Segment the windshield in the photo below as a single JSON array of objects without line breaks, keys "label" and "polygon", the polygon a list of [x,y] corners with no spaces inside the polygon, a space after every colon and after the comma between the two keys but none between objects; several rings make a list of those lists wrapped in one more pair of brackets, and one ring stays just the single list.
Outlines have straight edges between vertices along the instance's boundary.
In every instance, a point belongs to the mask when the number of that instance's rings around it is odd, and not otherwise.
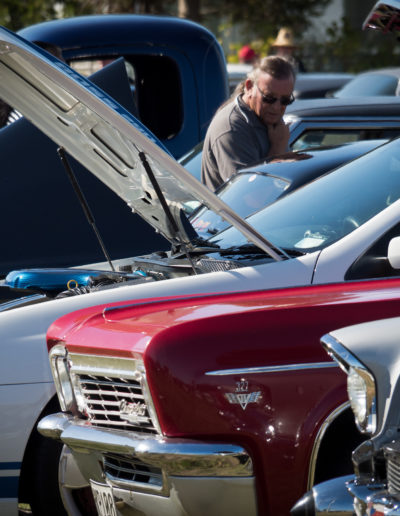
[{"label": "windshield", "polygon": [[[252,172],[250,173],[240,173],[235,176],[218,191],[218,196],[236,212],[240,216],[244,218],[276,200],[290,185],[290,182],[281,178]],[[197,233],[204,237],[207,237],[215,234],[230,225],[216,213],[204,207],[193,215],[191,222]]]},{"label": "windshield", "polygon": [[[247,220],[252,226],[274,245],[289,251],[309,253],[324,248],[353,231],[399,198],[400,194],[400,140],[396,139],[289,194],[253,215]],[[225,249],[246,244],[246,240],[233,226],[210,238],[210,242],[217,244]]]}]

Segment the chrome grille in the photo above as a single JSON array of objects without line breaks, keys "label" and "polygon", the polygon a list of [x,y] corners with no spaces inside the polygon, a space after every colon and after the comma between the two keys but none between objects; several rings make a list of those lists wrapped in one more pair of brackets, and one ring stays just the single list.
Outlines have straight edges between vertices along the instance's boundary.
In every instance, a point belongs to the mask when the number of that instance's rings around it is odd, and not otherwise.
[{"label": "chrome grille", "polygon": [[162,473],[161,469],[145,464],[137,458],[106,454],[103,459],[104,469],[106,476],[115,484],[124,485],[125,488],[127,482],[132,482],[146,484],[147,487],[162,488]]},{"label": "chrome grille", "polygon": [[[123,429],[133,429],[137,431],[149,433],[157,433],[152,423],[147,408],[143,408],[145,405],[141,387],[139,382],[120,378],[95,376],[91,375],[81,375],[79,378],[80,391],[86,402],[86,415],[92,425]],[[135,423],[125,420],[121,418],[121,407],[124,402],[142,407],[143,416],[137,417],[137,422]]]},{"label": "chrome grille", "polygon": [[157,420],[150,395],[147,388],[143,363],[139,360],[110,357],[90,356],[75,354],[69,354],[70,374],[78,409],[89,421],[91,425],[115,429],[128,430],[150,434],[159,434]]},{"label": "chrome grille", "polygon": [[386,460],[387,486],[389,493],[397,498],[400,498],[400,450],[397,442],[392,443],[392,444],[385,447],[384,453]]}]

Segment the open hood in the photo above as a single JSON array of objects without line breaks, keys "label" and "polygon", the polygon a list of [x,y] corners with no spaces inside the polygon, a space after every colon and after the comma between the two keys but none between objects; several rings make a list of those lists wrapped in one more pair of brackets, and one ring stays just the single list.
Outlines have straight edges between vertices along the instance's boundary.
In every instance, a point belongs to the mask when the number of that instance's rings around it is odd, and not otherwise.
[{"label": "open hood", "polygon": [[194,200],[204,204],[242,232],[248,240],[277,260],[283,259],[281,253],[271,248],[271,244],[180,165],[175,160],[164,148],[160,141],[132,115],[102,91],[67,65],[36,46],[4,28],[0,28],[0,97],[19,111],[36,126],[122,198],[128,205],[173,244],[184,244],[189,247],[193,231],[183,211],[183,203]]}]

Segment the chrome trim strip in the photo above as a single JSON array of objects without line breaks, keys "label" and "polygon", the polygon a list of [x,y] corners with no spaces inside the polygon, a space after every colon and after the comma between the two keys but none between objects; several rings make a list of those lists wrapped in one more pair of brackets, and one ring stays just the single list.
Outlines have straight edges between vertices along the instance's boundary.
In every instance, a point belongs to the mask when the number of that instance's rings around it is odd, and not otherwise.
[{"label": "chrome trim strip", "polygon": [[199,441],[176,438],[163,438],[135,433],[88,426],[87,422],[68,414],[59,413],[47,416],[38,423],[38,430],[43,435],[60,440],[72,449],[93,451],[123,455],[134,455],[144,463],[161,468],[166,474],[179,476],[246,477],[253,476],[253,467],[251,458],[243,447],[228,443],[206,443]]},{"label": "chrome trim strip", "polygon": [[2,303],[0,306],[0,312],[6,311],[12,309],[42,302],[49,300],[47,296],[43,294],[31,294],[33,295],[26,296]]},{"label": "chrome trim strip", "polygon": [[71,372],[78,375],[85,374],[99,376],[117,376],[138,381],[141,379],[141,374],[144,372],[143,361],[132,358],[124,358],[108,356],[81,354],[68,352],[68,358],[71,362]]},{"label": "chrome trim strip", "polygon": [[317,462],[319,450],[323,439],[329,427],[337,417],[343,413],[346,410],[350,408],[350,402],[345,402],[328,415],[329,416],[325,419],[318,432],[316,438],[314,442],[310,460],[308,476],[307,485],[307,490],[309,490],[313,487],[315,478],[316,462]]},{"label": "chrome trim strip", "polygon": [[333,337],[329,334],[324,334],[320,340],[323,347],[330,357],[337,362],[343,371],[344,371],[347,375],[351,367],[355,368],[359,366],[360,364],[359,360],[344,346],[337,339]]},{"label": "chrome trim strip", "polygon": [[312,369],[318,369],[327,368],[338,367],[338,364],[334,362],[320,362],[316,363],[291,364],[276,366],[265,366],[245,368],[231,369],[211,371],[205,373],[206,375],[215,376],[240,375],[247,374],[270,373],[305,370]]}]

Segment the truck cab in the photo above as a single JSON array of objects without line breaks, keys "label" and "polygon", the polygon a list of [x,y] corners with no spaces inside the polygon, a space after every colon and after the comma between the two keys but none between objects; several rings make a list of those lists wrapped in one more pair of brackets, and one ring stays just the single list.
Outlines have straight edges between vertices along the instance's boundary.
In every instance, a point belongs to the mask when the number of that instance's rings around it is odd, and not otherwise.
[{"label": "truck cab", "polygon": [[225,58],[221,47],[212,33],[200,25],[190,21],[172,17],[121,14],[117,15],[90,15],[49,21],[23,28],[18,34],[30,41],[41,41],[59,46],[67,63],[85,76],[90,75],[111,61],[123,56],[125,60],[136,109],[135,116],[160,139],[175,158],[179,158],[204,138],[209,123],[216,110],[228,97],[229,92]]}]

